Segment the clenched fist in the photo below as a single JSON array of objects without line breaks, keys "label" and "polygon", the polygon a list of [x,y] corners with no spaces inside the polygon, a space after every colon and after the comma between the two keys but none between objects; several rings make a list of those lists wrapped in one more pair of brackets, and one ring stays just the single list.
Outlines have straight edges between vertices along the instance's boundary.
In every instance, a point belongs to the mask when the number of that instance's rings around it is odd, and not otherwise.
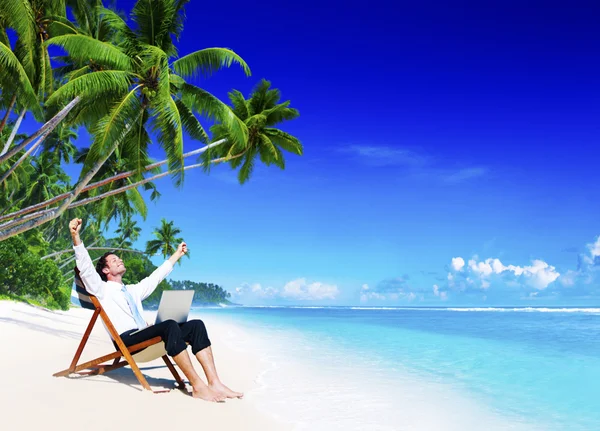
[{"label": "clenched fist", "polygon": [[187,244],[184,242],[180,243],[177,249],[177,252],[182,256],[187,253]]},{"label": "clenched fist", "polygon": [[73,237],[74,237],[79,234],[82,223],[82,219],[76,218],[69,222],[69,229],[72,236]]}]

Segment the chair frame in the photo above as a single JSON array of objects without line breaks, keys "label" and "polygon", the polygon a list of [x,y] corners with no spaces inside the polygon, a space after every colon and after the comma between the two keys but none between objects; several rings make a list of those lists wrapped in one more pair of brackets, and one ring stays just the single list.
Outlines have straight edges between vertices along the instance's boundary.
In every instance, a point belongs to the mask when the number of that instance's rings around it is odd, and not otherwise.
[{"label": "chair frame", "polygon": [[[97,375],[129,365],[137,379],[145,390],[151,391],[155,393],[161,393],[170,392],[170,390],[153,390],[141,372],[133,356],[133,355],[150,346],[162,342],[161,337],[156,337],[134,345],[127,347],[124,343],[98,300],[94,295],[88,294],[91,301],[95,308],[94,312],[71,363],[68,369],[52,374],[56,377],[67,376],[71,374],[88,375]],[[99,315],[105,324],[108,331],[117,345],[118,349],[114,352],[81,364],[77,364]],[[166,354],[161,357],[176,381],[178,389],[185,390],[186,387],[170,358]],[[104,364],[102,363],[113,360],[113,364]]]}]

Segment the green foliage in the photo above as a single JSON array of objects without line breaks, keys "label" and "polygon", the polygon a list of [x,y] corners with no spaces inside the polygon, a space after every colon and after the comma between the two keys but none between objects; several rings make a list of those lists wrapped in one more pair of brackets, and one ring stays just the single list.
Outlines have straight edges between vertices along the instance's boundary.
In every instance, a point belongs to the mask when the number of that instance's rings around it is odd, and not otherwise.
[{"label": "green foliage", "polygon": [[[178,246],[183,240],[183,239],[177,236],[182,232],[179,228],[175,227],[173,221],[168,222],[164,217],[161,221],[161,226],[153,231],[156,239],[148,241],[146,245],[146,254],[153,255],[159,253],[166,259],[176,251]],[[186,255],[189,257],[189,250]]]},{"label": "green foliage", "polygon": [[[137,283],[152,273],[157,267],[152,263],[148,257],[141,255],[128,253],[122,256],[125,266],[127,270],[123,278],[123,283]],[[165,280],[163,280],[149,297],[144,300],[144,305],[154,306],[158,304],[164,290],[171,290],[171,285]]]},{"label": "green foliage", "polygon": [[65,287],[61,274],[56,264],[50,260],[43,260],[28,250],[26,241],[19,237],[14,237],[0,242],[0,262],[3,262],[3,270],[0,274],[0,295],[5,295],[12,298],[18,298],[24,300],[32,300],[50,308],[68,309],[70,300],[68,291]]},{"label": "green foliage", "polygon": [[231,294],[218,285],[210,283],[194,282],[189,280],[181,281],[177,281],[171,280],[170,282],[175,290],[194,290],[193,304],[198,305],[221,304],[230,304],[229,297],[230,299]]},{"label": "green foliage", "polygon": [[270,81],[262,80],[253,91],[249,99],[245,99],[242,93],[234,89],[229,95],[232,105],[232,110],[239,122],[243,123],[248,132],[248,139],[244,148],[235,144],[232,134],[233,129],[225,123],[217,123],[211,127],[214,140],[226,139],[228,143],[203,153],[204,160],[208,168],[208,162],[212,157],[226,158],[232,168],[240,167],[238,175],[239,182],[243,184],[248,180],[253,170],[257,155],[261,162],[267,165],[273,164],[281,169],[285,169],[285,162],[282,150],[298,155],[303,155],[303,146],[297,138],[275,127],[282,122],[292,120],[299,116],[297,109],[289,108],[290,101],[280,103],[281,95],[278,89],[271,89]]}]

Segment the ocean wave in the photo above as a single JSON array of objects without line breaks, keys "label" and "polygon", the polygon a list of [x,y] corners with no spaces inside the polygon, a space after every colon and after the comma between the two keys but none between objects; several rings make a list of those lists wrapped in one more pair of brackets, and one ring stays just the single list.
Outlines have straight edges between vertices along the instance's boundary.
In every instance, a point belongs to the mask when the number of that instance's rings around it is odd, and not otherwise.
[{"label": "ocean wave", "polygon": [[461,308],[449,308],[444,309],[449,311],[468,312],[535,312],[558,313],[581,313],[600,314],[600,308],[558,308],[536,307],[517,307],[511,308],[483,307]]},{"label": "ocean wave", "polygon": [[377,306],[293,306],[271,305],[248,305],[241,308],[258,308],[281,309],[316,309],[339,310],[353,310],[376,311],[432,311],[473,312],[532,312],[555,313],[575,313],[600,314],[600,308],[587,307],[559,307],[555,308],[547,307],[409,307]]}]

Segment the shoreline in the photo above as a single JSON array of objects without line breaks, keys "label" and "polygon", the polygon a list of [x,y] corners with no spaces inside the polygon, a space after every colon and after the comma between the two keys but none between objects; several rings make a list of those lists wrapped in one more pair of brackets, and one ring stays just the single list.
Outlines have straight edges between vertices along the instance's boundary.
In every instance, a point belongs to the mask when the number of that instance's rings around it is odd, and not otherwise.
[{"label": "shoreline", "polygon": [[[195,399],[177,390],[162,394],[154,394],[143,390],[128,366],[99,376],[73,376],[56,378],[51,375],[69,366],[92,314],[89,310],[73,308],[68,311],[55,311],[18,302],[0,300],[0,341],[5,352],[0,369],[0,403],[7,408],[2,415],[3,425],[10,429],[46,429],[79,430],[84,422],[86,429],[104,430],[116,426],[148,427],[153,430],[159,427],[200,426],[210,429],[279,430],[292,430],[292,425],[280,421],[258,409],[254,400],[255,394],[261,390],[259,379],[265,372],[265,364],[252,353],[233,345],[227,334],[239,328],[211,318],[206,319],[219,375],[225,384],[246,394],[243,400],[232,399],[224,403],[210,403]],[[115,351],[110,339],[101,322],[96,323],[80,360],[84,361]],[[160,359],[139,366],[153,389],[171,388],[174,384],[173,377]],[[205,376],[194,357],[193,362],[200,376]]]}]

